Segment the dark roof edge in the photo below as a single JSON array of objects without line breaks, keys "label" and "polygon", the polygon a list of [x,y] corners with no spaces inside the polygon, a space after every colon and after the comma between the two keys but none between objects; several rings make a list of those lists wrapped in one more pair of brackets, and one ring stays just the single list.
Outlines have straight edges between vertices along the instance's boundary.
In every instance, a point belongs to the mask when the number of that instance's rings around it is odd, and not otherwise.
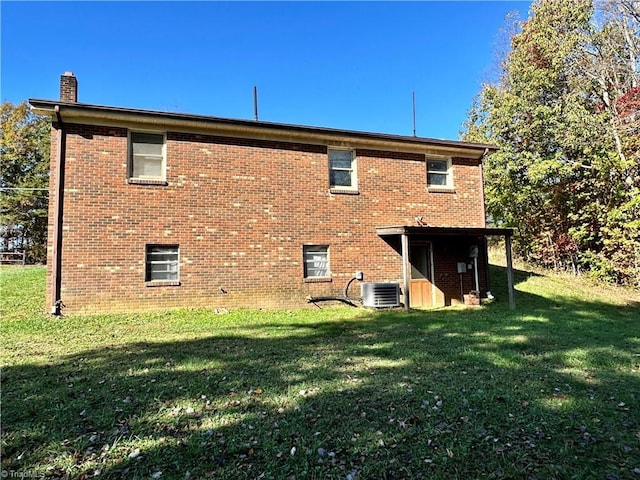
[{"label": "dark roof edge", "polygon": [[447,227],[425,226],[403,225],[395,226],[381,226],[376,228],[376,231],[379,236],[383,236],[404,234],[443,235],[469,235],[500,236],[513,236],[515,229],[511,228],[485,227]]},{"label": "dark roof edge", "polygon": [[489,150],[495,152],[499,149],[494,145],[428,138],[350,130],[322,127],[307,126],[281,123],[250,120],[234,119],[202,115],[117,107],[70,102],[36,99],[29,99],[29,104],[36,109],[52,110],[56,107],[90,111],[95,112],[141,115],[152,117],[159,119],[208,122],[241,127],[258,127],[276,130],[286,130],[304,133],[329,134],[341,134],[363,139],[372,139],[396,141],[417,144],[447,147]]}]

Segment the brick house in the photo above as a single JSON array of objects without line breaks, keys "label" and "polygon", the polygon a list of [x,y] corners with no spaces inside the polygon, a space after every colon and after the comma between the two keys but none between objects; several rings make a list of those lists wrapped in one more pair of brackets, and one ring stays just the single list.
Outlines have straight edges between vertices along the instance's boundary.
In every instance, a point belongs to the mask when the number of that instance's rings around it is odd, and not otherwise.
[{"label": "brick house", "polygon": [[[48,259],[48,307],[53,312],[83,313],[199,306],[268,308],[305,306],[308,298],[339,296],[356,271],[363,272],[365,282],[397,282],[404,307],[443,306],[462,301],[462,295],[477,289],[483,297],[489,289],[486,235],[502,235],[510,241],[511,230],[486,228],[482,178],[482,159],[494,147],[461,142],[133,109],[77,103],[77,79],[69,71],[61,77],[61,100],[29,100],[34,112],[52,116],[51,182]],[[356,287],[349,294],[360,297]]]}]

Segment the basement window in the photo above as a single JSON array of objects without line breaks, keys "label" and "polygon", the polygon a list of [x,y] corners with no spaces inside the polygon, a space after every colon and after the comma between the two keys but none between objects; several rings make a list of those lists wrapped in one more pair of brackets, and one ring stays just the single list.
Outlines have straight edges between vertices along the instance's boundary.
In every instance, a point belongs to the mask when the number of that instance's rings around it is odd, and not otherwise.
[{"label": "basement window", "polygon": [[329,249],[328,245],[303,245],[304,279],[309,281],[318,280],[330,280],[329,257]]},{"label": "basement window", "polygon": [[166,164],[165,153],[165,135],[161,133],[130,132],[129,137],[129,183],[166,184],[165,177]]},{"label": "basement window", "polygon": [[357,191],[356,162],[354,151],[342,149],[328,149],[329,165],[329,172],[330,190],[337,191],[343,190],[348,191]]},{"label": "basement window", "polygon": [[145,281],[155,285],[179,285],[179,245],[146,245]]}]

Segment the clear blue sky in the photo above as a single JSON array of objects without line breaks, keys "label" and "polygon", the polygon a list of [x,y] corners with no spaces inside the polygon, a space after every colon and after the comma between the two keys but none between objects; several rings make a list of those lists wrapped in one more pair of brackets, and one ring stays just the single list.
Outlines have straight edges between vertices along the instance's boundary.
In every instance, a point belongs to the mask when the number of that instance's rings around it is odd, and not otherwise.
[{"label": "clear blue sky", "polygon": [[1,100],[15,103],[29,98],[58,99],[60,74],[73,70],[79,81],[79,102],[247,119],[253,119],[253,85],[259,87],[259,120],[406,135],[412,135],[411,91],[416,91],[418,136],[457,139],[468,110],[483,81],[489,79],[496,60],[500,29],[504,26],[506,13],[518,11],[521,19],[526,19],[530,2],[328,2],[1,2]]}]

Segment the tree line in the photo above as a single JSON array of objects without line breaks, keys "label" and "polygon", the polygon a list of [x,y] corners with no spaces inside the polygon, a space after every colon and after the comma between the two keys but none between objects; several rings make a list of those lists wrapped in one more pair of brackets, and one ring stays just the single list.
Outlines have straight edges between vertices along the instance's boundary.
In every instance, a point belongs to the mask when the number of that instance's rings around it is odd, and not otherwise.
[{"label": "tree line", "polygon": [[532,5],[529,18],[517,25],[506,54],[501,63],[499,78],[484,84],[469,112],[463,135],[464,140],[496,144],[501,149],[487,158],[485,165],[486,202],[489,219],[497,225],[516,227],[516,253],[529,262],[549,268],[590,274],[606,281],[640,287],[640,13],[640,3],[636,0],[612,0],[595,4],[590,0],[537,0]]},{"label": "tree line", "polygon": [[0,251],[17,251],[24,252],[29,263],[45,263],[46,253],[50,142],[50,120],[46,117],[34,115],[26,102],[15,105],[6,101],[0,108]]}]

